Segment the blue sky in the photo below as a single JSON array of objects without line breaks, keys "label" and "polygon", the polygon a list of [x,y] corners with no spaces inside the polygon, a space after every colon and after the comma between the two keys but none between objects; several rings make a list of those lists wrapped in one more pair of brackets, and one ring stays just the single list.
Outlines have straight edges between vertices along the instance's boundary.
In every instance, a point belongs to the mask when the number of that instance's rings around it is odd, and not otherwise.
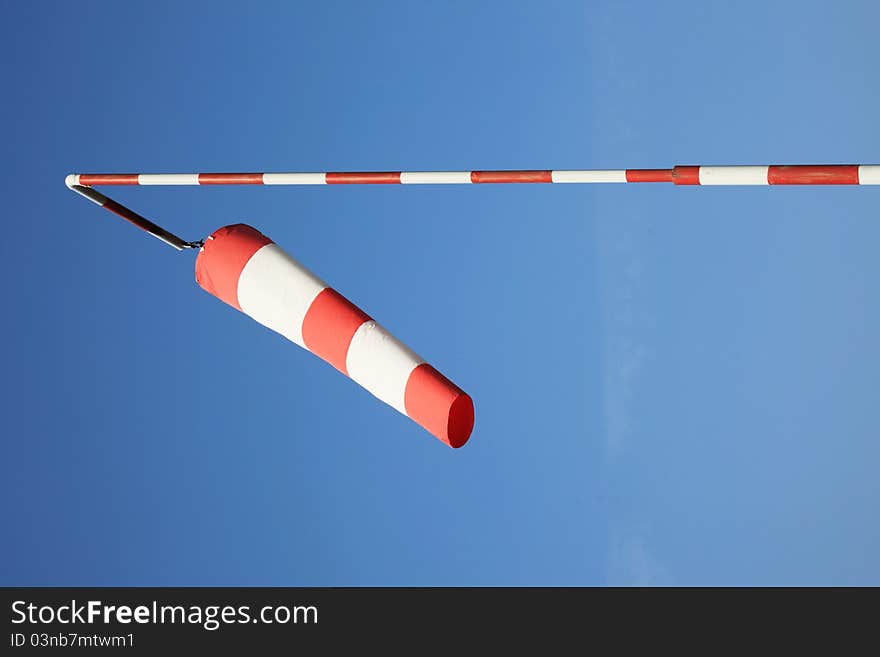
[{"label": "blue sky", "polygon": [[110,195],[190,240],[240,220],[258,227],[461,385],[475,399],[476,427],[468,446],[452,451],[319,360],[204,293],[193,281],[193,257],[173,251],[67,191],[67,172],[668,167],[674,164],[880,163],[877,2],[674,3],[253,3],[15,3],[6,7],[2,33],[5,217],[0,262],[6,307],[3,343],[0,583],[11,585],[257,585],[880,584],[878,384],[880,188],[675,188],[671,186],[552,186],[122,189]]}]

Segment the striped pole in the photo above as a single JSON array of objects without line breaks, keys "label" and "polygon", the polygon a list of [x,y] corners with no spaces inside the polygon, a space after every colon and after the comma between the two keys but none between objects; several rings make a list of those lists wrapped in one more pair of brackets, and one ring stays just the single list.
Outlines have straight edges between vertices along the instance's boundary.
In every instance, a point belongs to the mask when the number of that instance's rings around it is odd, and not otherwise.
[{"label": "striped pole", "polygon": [[221,227],[207,238],[196,259],[196,280],[204,290],[323,359],[359,384],[379,399],[413,420],[449,446],[456,448],[468,441],[474,422],[474,410],[471,398],[367,315],[255,229],[243,224]]},{"label": "striped pole", "polygon": [[309,185],[342,184],[460,184],[515,183],[633,183],[663,182],[681,185],[880,185],[880,165],[762,165],[758,166],[676,166],[670,169],[570,170],[449,171],[389,172],[261,173],[91,174],[72,174],[67,177],[67,186],[128,185]]},{"label": "striped pole", "polygon": [[675,166],[670,169],[554,170],[427,171],[285,173],[252,172],[248,173],[173,173],[163,174],[127,173],[69,174],[65,180],[68,187],[179,250],[201,246],[202,241],[186,242],[122,205],[90,188],[99,185],[130,186],[274,185],[395,184],[479,184],[502,183],[574,183],[587,184],[610,183],[672,183],[676,185],[880,185],[880,165],[760,165],[756,166]]}]

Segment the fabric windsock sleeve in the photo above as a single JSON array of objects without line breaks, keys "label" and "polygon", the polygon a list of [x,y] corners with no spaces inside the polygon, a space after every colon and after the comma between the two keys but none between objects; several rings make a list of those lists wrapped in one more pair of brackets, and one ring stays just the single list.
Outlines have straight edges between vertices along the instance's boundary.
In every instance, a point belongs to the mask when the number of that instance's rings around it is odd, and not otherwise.
[{"label": "fabric windsock sleeve", "polygon": [[196,259],[196,280],[203,289],[323,359],[378,398],[410,418],[449,446],[456,448],[466,443],[473,429],[474,413],[472,398],[428,364],[355,305],[325,283],[257,230],[243,223],[219,228],[205,242]]}]

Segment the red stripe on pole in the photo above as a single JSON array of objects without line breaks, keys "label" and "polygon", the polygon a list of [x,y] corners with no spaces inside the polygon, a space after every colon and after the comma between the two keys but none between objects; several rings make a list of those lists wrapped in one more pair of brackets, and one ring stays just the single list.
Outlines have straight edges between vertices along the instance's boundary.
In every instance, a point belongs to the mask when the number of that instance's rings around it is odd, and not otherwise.
[{"label": "red stripe on pole", "polygon": [[196,259],[195,272],[197,282],[203,289],[236,308],[241,310],[238,300],[238,284],[240,275],[250,258],[261,248],[273,242],[257,230],[244,224],[235,224],[218,229],[206,240]]},{"label": "red stripe on pole", "polygon": [[474,410],[472,398],[430,365],[424,363],[415,368],[410,375],[406,385],[404,400],[407,415],[434,435],[456,449],[466,443],[471,433],[474,422]]},{"label": "red stripe on pole", "polygon": [[699,174],[700,166],[675,166],[672,171],[672,182],[677,185],[699,185]]},{"label": "red stripe on pole", "polygon": [[254,184],[263,184],[263,173],[200,173],[198,176],[198,181],[200,185],[210,185],[237,184],[241,185]]},{"label": "red stripe on pole", "polygon": [[672,169],[627,169],[625,173],[627,182],[637,183],[642,182],[646,183],[651,182],[673,182]]},{"label": "red stripe on pole", "polygon": [[326,184],[400,184],[400,172],[329,172],[325,174],[325,180]]},{"label": "red stripe on pole", "polygon": [[349,346],[356,331],[363,323],[370,320],[369,316],[332,288],[326,288],[318,294],[310,306],[303,321],[302,328],[303,340],[308,349],[347,375],[346,359]]},{"label": "red stripe on pole", "polygon": [[859,185],[858,165],[801,165],[779,166],[769,166],[768,175],[768,182],[772,185],[823,185],[846,184]]},{"label": "red stripe on pole", "polygon": [[550,170],[523,170],[521,171],[471,171],[471,183],[552,183],[552,176]]},{"label": "red stripe on pole", "polygon": [[138,185],[138,174],[81,174],[79,177],[79,184],[84,186],[105,185]]}]

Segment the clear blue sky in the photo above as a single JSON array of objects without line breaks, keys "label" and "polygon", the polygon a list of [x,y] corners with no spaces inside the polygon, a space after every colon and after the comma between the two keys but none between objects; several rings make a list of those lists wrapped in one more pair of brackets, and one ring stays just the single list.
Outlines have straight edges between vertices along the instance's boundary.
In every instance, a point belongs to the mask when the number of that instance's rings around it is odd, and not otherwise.
[{"label": "clear blue sky", "polygon": [[62,181],[69,171],[132,171],[669,167],[674,164],[880,163],[878,2],[670,2],[252,3],[7,3],[2,27],[4,228],[0,278],[4,287],[0,584],[28,585],[880,584],[880,347],[880,188],[675,188],[671,186],[544,186],[293,188],[128,188],[114,196],[190,240],[240,220],[257,226],[460,384],[476,401],[476,428],[468,446],[453,452],[318,359],[204,293],[194,282],[192,255],[175,252],[69,192]]}]

